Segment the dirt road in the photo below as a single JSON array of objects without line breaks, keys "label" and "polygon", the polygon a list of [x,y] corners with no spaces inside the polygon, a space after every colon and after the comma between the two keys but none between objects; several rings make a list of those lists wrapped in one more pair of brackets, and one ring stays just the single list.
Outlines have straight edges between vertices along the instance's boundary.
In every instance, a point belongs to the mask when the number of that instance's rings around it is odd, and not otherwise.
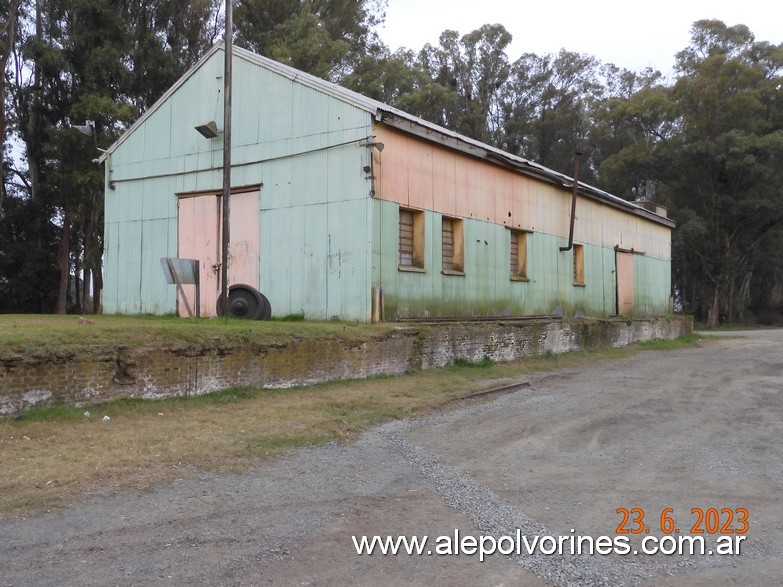
[{"label": "dirt road", "polygon": [[[300,450],[242,477],[203,477],[147,493],[101,497],[48,515],[0,523],[0,585],[638,585],[775,585],[783,574],[783,330],[747,332],[687,350],[643,352],[634,357],[533,378],[518,391],[422,420],[394,423],[377,428],[352,445]],[[429,536],[423,555],[357,555],[352,536]],[[741,548],[739,555],[642,554],[641,542],[668,550],[678,536],[702,536],[708,549],[716,551],[720,532],[743,530],[740,542],[732,532],[727,542]],[[506,553],[523,536],[520,554],[491,554],[481,563],[478,554],[439,555],[457,530],[469,552],[472,537],[510,535],[499,544]],[[615,540],[617,536],[629,539],[628,554],[569,554],[577,536]],[[623,528],[639,534],[617,534],[625,508],[629,515]],[[559,536],[564,554],[546,554]],[[524,552],[538,536],[536,555]],[[662,525],[672,532],[663,540]]]}]

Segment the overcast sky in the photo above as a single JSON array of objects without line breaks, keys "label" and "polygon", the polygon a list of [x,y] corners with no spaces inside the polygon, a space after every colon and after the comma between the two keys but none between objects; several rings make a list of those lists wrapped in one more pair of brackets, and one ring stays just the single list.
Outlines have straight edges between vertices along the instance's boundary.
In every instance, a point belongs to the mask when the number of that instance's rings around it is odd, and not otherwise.
[{"label": "overcast sky", "polygon": [[691,23],[701,19],[718,19],[729,25],[746,24],[758,40],[779,44],[783,42],[783,3],[779,0],[656,0],[645,2],[606,0],[577,1],[571,0],[547,1],[507,0],[388,0],[385,25],[379,31],[382,39],[393,51],[402,46],[418,51],[426,43],[437,45],[440,34],[447,29],[456,30],[462,35],[488,24],[501,23],[513,36],[513,42],[507,52],[512,63],[525,51],[537,54],[556,53],[562,48],[595,56],[602,62],[637,71],[650,66],[668,75],[671,71],[675,53],[689,45]]}]

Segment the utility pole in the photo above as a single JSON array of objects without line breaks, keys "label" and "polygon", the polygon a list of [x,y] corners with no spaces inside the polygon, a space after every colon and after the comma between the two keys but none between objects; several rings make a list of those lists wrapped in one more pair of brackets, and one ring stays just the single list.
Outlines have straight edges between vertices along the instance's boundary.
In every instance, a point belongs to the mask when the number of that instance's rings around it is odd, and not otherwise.
[{"label": "utility pole", "polygon": [[230,230],[230,205],[231,179],[231,141],[232,97],[232,70],[233,36],[232,8],[233,0],[225,0],[225,33],[224,38],[225,42],[224,83],[224,113],[223,180],[222,207],[222,263],[221,286],[222,296],[221,300],[223,316],[229,316],[228,281]]}]

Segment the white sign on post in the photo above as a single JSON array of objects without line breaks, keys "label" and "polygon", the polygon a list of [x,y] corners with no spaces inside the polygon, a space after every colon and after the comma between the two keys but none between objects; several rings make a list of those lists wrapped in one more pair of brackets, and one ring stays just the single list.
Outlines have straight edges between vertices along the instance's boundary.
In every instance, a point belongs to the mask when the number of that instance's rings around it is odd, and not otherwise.
[{"label": "white sign on post", "polygon": [[160,259],[163,272],[168,284],[175,284],[179,293],[181,296],[189,317],[194,317],[186,296],[182,287],[183,284],[196,286],[196,310],[195,317],[200,318],[200,312],[199,260],[194,259],[189,259],[165,257]]}]

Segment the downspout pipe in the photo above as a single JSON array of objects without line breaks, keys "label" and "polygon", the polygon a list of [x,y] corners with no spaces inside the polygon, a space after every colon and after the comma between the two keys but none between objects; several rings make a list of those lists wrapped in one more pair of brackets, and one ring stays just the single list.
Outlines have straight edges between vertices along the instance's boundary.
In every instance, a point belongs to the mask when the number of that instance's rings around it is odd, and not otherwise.
[{"label": "downspout pipe", "polygon": [[575,217],[580,168],[581,158],[581,153],[576,151],[574,161],[573,190],[571,211],[570,218],[569,236],[568,245],[565,247],[559,247],[559,251],[563,252],[571,250],[573,246],[573,240]]}]

